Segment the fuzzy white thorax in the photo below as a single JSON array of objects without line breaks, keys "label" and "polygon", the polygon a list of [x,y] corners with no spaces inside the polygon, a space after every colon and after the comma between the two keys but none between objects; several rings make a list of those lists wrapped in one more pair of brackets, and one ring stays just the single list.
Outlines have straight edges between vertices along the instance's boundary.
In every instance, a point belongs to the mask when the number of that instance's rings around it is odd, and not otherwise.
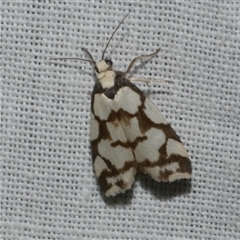
[{"label": "fuzzy white thorax", "polygon": [[104,89],[106,88],[110,88],[114,86],[115,82],[114,82],[116,74],[115,75],[115,71],[111,70],[111,65],[110,65],[105,61],[107,60],[100,60],[100,61],[96,63],[96,67],[99,73],[97,76],[97,77],[101,84]]},{"label": "fuzzy white thorax", "polygon": [[110,88],[114,86],[115,82],[114,82],[116,74],[115,71],[111,70],[109,70],[99,73],[97,77],[101,84],[104,89],[106,88]]}]

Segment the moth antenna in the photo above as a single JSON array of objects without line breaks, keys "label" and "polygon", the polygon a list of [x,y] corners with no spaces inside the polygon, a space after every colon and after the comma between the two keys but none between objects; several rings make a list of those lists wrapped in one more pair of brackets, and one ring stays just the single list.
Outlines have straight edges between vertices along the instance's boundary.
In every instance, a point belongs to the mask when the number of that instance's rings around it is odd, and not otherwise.
[{"label": "moth antenna", "polygon": [[111,36],[107,43],[102,55],[102,59],[104,59],[104,57],[107,47],[108,49],[109,44],[117,30],[118,30],[120,26],[128,16],[130,13],[128,13],[121,21],[118,25],[117,27]]},{"label": "moth antenna", "polygon": [[93,63],[95,64],[96,63],[89,51],[85,48],[82,48],[82,52],[83,50],[86,54],[87,52],[87,54],[90,58]]},{"label": "moth antenna", "polygon": [[87,53],[87,54],[90,58],[90,61],[89,59],[75,58],[51,58],[48,60],[77,60],[86,61],[94,64],[96,63],[92,56],[88,50],[84,48],[82,48],[83,51]]},{"label": "moth antenna", "polygon": [[49,60],[77,60],[86,61],[94,64],[96,62],[88,59],[76,58],[49,58]]}]

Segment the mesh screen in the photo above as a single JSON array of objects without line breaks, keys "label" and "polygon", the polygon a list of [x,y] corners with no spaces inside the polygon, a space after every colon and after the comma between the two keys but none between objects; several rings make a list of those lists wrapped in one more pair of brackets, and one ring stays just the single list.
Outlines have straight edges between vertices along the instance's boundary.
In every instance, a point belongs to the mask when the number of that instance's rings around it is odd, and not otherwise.
[{"label": "mesh screen", "polygon": [[[240,239],[239,197],[239,131],[240,113],[239,94],[240,64],[240,6],[238,2],[163,2],[120,2],[102,3],[86,2],[52,3],[41,1],[2,2],[1,9],[1,149],[1,239],[181,239]],[[161,47],[161,51],[157,57],[138,63],[129,76],[171,80],[174,84],[151,83],[149,87],[143,83],[136,83],[152,100],[161,110],[183,141],[190,155],[193,167],[193,175],[191,181],[179,181],[172,183],[158,183],[138,172],[133,188],[126,193],[113,198],[105,198],[101,193],[93,172],[89,136],[89,112],[91,93],[94,83],[94,72],[90,63],[81,61],[53,61],[48,58],[74,57],[87,58],[81,48],[86,47],[97,61],[100,57],[108,39],[118,24],[129,11],[131,13],[114,37],[105,55],[113,60],[115,69],[125,71],[132,59],[137,56],[150,53]]]}]

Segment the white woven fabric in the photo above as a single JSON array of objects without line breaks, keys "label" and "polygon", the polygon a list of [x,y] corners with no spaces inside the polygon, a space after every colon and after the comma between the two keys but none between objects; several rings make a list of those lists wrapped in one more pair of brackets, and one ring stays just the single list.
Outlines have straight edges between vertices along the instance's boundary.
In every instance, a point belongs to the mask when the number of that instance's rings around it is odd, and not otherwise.
[{"label": "white woven fabric", "polygon": [[[1,239],[17,240],[22,239],[201,239],[240,239],[240,230],[239,143],[240,101],[239,97],[240,67],[240,5],[238,1],[221,3],[202,1],[198,3],[192,1],[165,3],[130,2],[92,3],[88,1],[75,3],[51,3],[43,1],[28,1],[23,2],[2,2],[1,11],[1,48],[2,54],[1,93],[1,141],[2,145],[1,178]],[[105,198],[101,193],[93,172],[89,136],[89,122],[90,92],[94,85],[94,75],[91,63],[79,61],[50,61],[51,57],[86,57],[80,47],[85,47],[91,52],[95,59],[99,60],[108,39],[118,24],[129,11],[131,13],[114,37],[106,53],[113,60],[115,69],[124,71],[132,59],[138,55],[149,54],[161,46],[162,50],[155,58],[138,64],[130,76],[170,80],[175,84],[157,83],[149,85],[136,83],[154,102],[161,110],[183,141],[190,155],[193,168],[193,175],[191,181],[181,181],[170,184],[158,183],[138,172],[133,189],[124,194],[114,198]]]}]

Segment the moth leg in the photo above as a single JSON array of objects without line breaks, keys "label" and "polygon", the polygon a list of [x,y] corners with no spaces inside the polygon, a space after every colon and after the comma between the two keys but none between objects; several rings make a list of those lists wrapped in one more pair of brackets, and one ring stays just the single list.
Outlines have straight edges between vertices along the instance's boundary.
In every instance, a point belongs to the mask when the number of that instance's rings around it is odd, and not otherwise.
[{"label": "moth leg", "polygon": [[149,83],[159,82],[168,83],[174,83],[172,81],[159,79],[158,80],[154,80],[146,78],[137,78],[131,77],[133,78],[128,78],[129,81],[135,81],[144,82],[149,85]]},{"label": "moth leg", "polygon": [[129,66],[128,67],[127,71],[125,72],[125,76],[128,72],[129,74],[129,72],[132,68],[136,61],[152,57],[157,54],[160,50],[160,48],[158,49],[154,52],[150,54],[146,55],[139,56],[133,59]]}]

